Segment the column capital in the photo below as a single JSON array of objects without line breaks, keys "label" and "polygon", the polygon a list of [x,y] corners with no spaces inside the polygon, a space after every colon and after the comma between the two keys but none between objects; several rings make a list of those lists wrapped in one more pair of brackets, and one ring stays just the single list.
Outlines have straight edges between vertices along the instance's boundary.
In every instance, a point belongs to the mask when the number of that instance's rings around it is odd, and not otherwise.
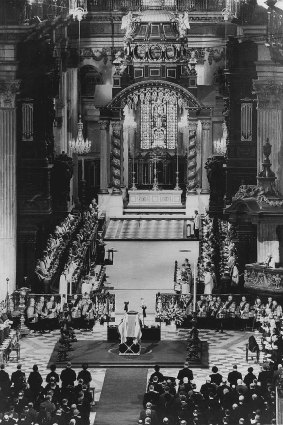
[{"label": "column capital", "polygon": [[253,81],[254,92],[258,97],[258,107],[262,109],[281,109],[283,106],[283,84],[281,83],[270,80],[269,81],[265,80],[264,81],[258,80]]},{"label": "column capital", "polygon": [[109,121],[105,120],[101,120],[97,123],[99,123],[100,129],[101,130],[108,130],[109,128]]},{"label": "column capital", "polygon": [[203,131],[204,130],[210,130],[211,128],[211,124],[212,126],[211,120],[204,120],[202,121],[201,122]]},{"label": "column capital", "polygon": [[111,121],[111,124],[113,131],[117,131],[117,132],[121,131],[123,126],[122,127],[122,122],[120,121]]},{"label": "column capital", "polygon": [[0,80],[0,107],[3,108],[15,108],[15,102],[16,94],[18,93],[20,85],[20,80]]},{"label": "column capital", "polygon": [[195,131],[197,130],[198,122],[199,121],[192,121],[190,119],[188,125],[189,131]]}]

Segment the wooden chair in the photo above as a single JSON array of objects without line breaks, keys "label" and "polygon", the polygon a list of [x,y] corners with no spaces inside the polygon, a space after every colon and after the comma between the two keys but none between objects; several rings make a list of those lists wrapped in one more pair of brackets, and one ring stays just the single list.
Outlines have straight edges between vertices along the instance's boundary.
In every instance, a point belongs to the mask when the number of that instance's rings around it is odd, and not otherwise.
[{"label": "wooden chair", "polygon": [[256,363],[260,362],[259,361],[260,350],[257,342],[256,341],[254,336],[253,335],[249,337],[249,340],[247,344],[246,345],[246,359],[247,363],[249,360],[249,356],[250,354],[252,361],[253,359],[253,355],[257,356],[256,357]]},{"label": "wooden chair", "polygon": [[11,342],[10,348],[8,356],[8,360],[10,361],[14,361],[18,363],[18,362],[20,359],[20,342],[17,340]]}]

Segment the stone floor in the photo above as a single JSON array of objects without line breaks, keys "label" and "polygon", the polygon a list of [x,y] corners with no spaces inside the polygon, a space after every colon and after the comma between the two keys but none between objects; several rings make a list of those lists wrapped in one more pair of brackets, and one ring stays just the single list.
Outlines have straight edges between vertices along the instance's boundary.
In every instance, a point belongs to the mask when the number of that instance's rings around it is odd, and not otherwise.
[{"label": "stone floor", "polygon": [[108,281],[114,289],[116,300],[116,313],[123,313],[124,301],[129,301],[129,309],[141,312],[141,301],[142,297],[146,306],[148,314],[155,312],[155,299],[158,292],[173,292],[174,284],[174,269],[175,259],[181,265],[185,258],[189,258],[190,262],[197,260],[199,243],[195,241],[107,241],[106,250],[114,248],[114,262],[113,266],[107,266],[107,271]]},{"label": "stone floor", "polygon": [[[209,342],[209,369],[193,369],[194,377],[198,389],[210,372],[212,366],[217,365],[221,374],[226,378],[233,365],[237,364],[239,371],[245,376],[248,366],[253,366],[255,374],[259,373],[260,367],[251,360],[247,363],[245,359],[245,344],[250,336],[250,332],[230,331],[224,331],[221,335],[212,330],[200,330],[200,338]],[[33,365],[37,364],[44,379],[49,371],[46,367],[55,344],[59,336],[58,331],[54,331],[47,334],[41,335],[33,335],[25,337],[21,339],[21,355],[20,362],[22,365],[22,370],[28,375],[31,370]],[[95,389],[95,398],[96,406],[98,405],[105,375],[107,369],[90,369],[93,378],[92,385]],[[77,340],[94,339],[99,339],[100,336],[105,335],[105,329],[97,324],[93,332],[81,331],[76,332]],[[174,339],[185,339],[188,330],[179,329],[175,334]],[[17,363],[10,361],[6,367],[7,373],[12,373],[16,368]],[[175,369],[161,370],[166,376],[177,376],[178,370]],[[92,424],[95,420],[95,411],[91,415]],[[148,376],[154,371],[148,368]],[[59,374],[62,369],[58,369]],[[80,371],[77,368],[76,372]]]},{"label": "stone floor", "polygon": [[[109,241],[105,249],[114,248],[114,265],[107,267],[108,280],[116,295],[116,324],[120,322],[123,313],[124,301],[129,301],[129,308],[141,312],[142,301],[147,307],[147,317],[145,321],[147,325],[154,324],[155,298],[157,292],[173,292],[173,276],[175,259],[181,264],[186,256],[191,262],[197,260],[198,252],[198,242],[189,241]],[[256,375],[260,367],[252,361],[246,364],[245,355],[245,345],[251,333],[235,331],[225,331],[221,334],[211,330],[200,330],[200,339],[207,341],[209,345],[209,369],[194,369],[194,378],[198,388],[209,373],[212,366],[217,365],[221,374],[226,378],[233,365],[237,364],[239,371],[245,376],[248,366],[253,365]],[[44,379],[48,372],[47,365],[55,344],[59,336],[59,332],[55,331],[42,335],[32,335],[25,337],[21,340],[21,358],[22,370],[28,375],[33,365],[37,364]],[[107,330],[107,325],[96,324],[92,332],[76,331],[78,341],[87,339],[100,340],[106,340]],[[91,369],[92,379],[92,385],[95,389],[95,402],[98,407],[106,369]],[[180,329],[176,331],[173,327],[165,329],[163,324],[162,338],[173,340],[186,338],[187,331]],[[16,362],[9,362],[6,368],[9,373],[13,372],[16,368]],[[161,371],[166,375],[177,376],[178,371],[174,369]],[[95,421],[96,412],[92,412],[91,423]],[[137,407],[137,418],[141,407]],[[153,370],[148,370],[149,375]],[[62,369],[58,369],[59,374]]]}]

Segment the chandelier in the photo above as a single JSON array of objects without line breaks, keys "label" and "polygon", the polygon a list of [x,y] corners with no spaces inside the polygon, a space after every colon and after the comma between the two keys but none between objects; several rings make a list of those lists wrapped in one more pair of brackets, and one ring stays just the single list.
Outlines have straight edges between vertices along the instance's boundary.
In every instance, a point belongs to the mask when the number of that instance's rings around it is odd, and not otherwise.
[{"label": "chandelier", "polygon": [[81,155],[89,153],[91,148],[91,141],[86,138],[87,139],[84,138],[83,133],[83,124],[81,119],[81,115],[79,115],[79,120],[77,125],[78,129],[77,137],[70,140],[69,145],[71,151],[76,154]]}]

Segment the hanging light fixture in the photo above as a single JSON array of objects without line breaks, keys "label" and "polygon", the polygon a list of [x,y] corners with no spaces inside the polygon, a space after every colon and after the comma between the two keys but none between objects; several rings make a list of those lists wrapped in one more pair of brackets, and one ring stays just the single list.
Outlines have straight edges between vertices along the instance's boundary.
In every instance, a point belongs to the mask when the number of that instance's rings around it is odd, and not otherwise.
[{"label": "hanging light fixture", "polygon": [[79,120],[77,124],[78,131],[77,136],[77,137],[70,140],[69,145],[71,151],[76,154],[81,155],[89,153],[89,152],[91,148],[91,141],[86,138],[87,139],[84,138],[83,133],[83,124],[81,119],[81,115],[79,115]]},{"label": "hanging light fixture", "polygon": [[[87,138],[85,139],[83,135],[83,125],[81,112],[79,114],[79,120],[77,124],[77,137],[69,141],[69,146],[71,151],[76,154],[81,155],[89,153],[91,149],[91,142]],[[73,17],[74,20],[78,20],[79,29],[78,34],[78,46],[79,58],[80,56],[80,32],[81,34],[80,27],[81,21],[87,12],[86,7],[79,6],[79,2],[75,0],[70,0],[70,5],[69,12]],[[79,96],[79,111],[81,111],[81,100],[81,96]]]}]

